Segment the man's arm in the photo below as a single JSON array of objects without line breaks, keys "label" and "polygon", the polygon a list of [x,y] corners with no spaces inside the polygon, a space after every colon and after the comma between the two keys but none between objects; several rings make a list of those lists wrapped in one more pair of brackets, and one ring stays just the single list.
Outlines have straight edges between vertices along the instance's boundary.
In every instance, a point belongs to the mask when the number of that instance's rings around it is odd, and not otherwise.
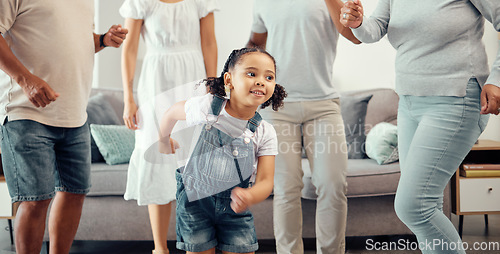
[{"label": "man's arm", "polygon": [[346,27],[340,22],[341,14],[341,8],[345,5],[339,0],[325,0],[331,19],[339,33],[347,39],[354,43],[355,44],[359,44],[361,43],[353,34],[350,28]]},{"label": "man's arm", "polygon": [[3,36],[0,33],[0,69],[4,71],[8,75],[23,89],[23,91],[33,105],[37,107],[44,107],[56,100],[59,94],[52,90],[52,89],[45,81],[34,75],[21,63],[11,50]]},{"label": "man's arm", "polygon": [[247,43],[246,47],[249,48],[255,47],[260,48],[265,50],[266,46],[267,38],[267,32],[265,33],[258,33],[252,32],[249,40]]},{"label": "man's arm", "polygon": [[128,34],[128,29],[120,27],[122,26],[120,25],[113,25],[105,34],[99,35],[94,33],[93,36],[94,40],[95,52],[96,53],[109,46],[117,48],[122,44],[126,37],[127,32]]}]

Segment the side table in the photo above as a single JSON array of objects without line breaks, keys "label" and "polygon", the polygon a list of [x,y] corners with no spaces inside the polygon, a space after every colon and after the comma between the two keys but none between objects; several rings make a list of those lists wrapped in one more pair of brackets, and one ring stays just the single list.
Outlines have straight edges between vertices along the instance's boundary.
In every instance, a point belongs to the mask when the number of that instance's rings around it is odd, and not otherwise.
[{"label": "side table", "polygon": [[[460,176],[458,168],[451,181],[452,195],[452,212],[459,216],[459,234],[461,238],[462,236],[464,215],[484,215],[485,222],[485,226],[488,227],[488,214],[500,214],[500,177],[475,177],[473,178]],[[500,142],[489,140],[480,140],[473,147],[462,163],[473,163],[500,164]]]}]

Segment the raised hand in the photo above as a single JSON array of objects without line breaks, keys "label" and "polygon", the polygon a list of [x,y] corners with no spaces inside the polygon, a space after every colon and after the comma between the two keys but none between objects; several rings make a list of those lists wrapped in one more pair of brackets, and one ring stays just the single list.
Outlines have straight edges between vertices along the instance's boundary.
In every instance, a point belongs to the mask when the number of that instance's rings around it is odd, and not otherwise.
[{"label": "raised hand", "polygon": [[108,31],[105,35],[103,40],[104,44],[104,45],[113,47],[118,48],[122,44],[126,37],[127,32],[128,34],[128,29],[124,28],[123,29],[121,25],[113,25]]},{"label": "raised hand", "polygon": [[24,94],[28,97],[29,101],[36,107],[45,107],[51,103],[51,102],[55,101],[59,94],[54,91],[45,81],[40,78],[36,76],[31,74],[21,82],[19,84],[23,90]]},{"label": "raised hand", "polygon": [[363,8],[361,3],[360,0],[352,0],[354,1],[349,1],[345,2],[343,7],[341,9],[340,20],[341,24],[347,27],[351,28],[355,28],[359,27],[362,23],[363,19]]}]

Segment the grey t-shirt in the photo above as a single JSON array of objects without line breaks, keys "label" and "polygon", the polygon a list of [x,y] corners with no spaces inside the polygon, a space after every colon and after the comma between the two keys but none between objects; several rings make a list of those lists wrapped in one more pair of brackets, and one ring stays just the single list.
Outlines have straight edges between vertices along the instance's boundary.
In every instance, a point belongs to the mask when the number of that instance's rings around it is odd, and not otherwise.
[{"label": "grey t-shirt", "polygon": [[330,99],[339,97],[338,93],[333,84],[333,64],[335,59],[337,43],[339,35],[331,19],[324,0],[254,0],[254,16],[252,28],[252,33],[267,33],[266,50],[275,58],[277,65],[277,83],[283,85],[288,94],[286,101],[304,101]]},{"label": "grey t-shirt", "polygon": [[363,42],[367,43],[376,42],[387,34],[388,38],[392,45],[397,51],[396,60],[396,91],[401,95],[430,96],[465,96],[468,80],[472,77],[476,77],[482,87],[485,83],[500,86],[500,55],[498,55],[490,74],[489,73],[486,53],[482,38],[484,31],[484,18],[492,22],[497,31],[500,31],[500,0],[441,0],[438,4],[434,1],[408,0],[380,0],[376,9],[369,18],[364,18],[362,25],[353,31],[354,35]]}]

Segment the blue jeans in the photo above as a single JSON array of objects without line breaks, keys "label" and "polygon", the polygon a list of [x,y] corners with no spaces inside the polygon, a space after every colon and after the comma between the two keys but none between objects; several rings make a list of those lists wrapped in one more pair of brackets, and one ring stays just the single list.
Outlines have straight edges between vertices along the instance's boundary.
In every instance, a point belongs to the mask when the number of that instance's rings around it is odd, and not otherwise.
[{"label": "blue jeans", "polygon": [[423,253],[466,253],[463,249],[452,248],[462,243],[454,226],[442,211],[443,197],[444,188],[485,127],[488,119],[487,115],[480,115],[480,97],[481,89],[476,79],[470,78],[465,97],[437,96],[400,96],[398,115],[398,141],[400,158],[401,176],[395,200],[395,209],[398,216],[416,235]]},{"label": "blue jeans", "polygon": [[31,120],[18,120],[9,122],[1,126],[2,136],[1,148],[2,152],[2,160],[5,176],[12,202],[23,201],[37,201],[49,199],[55,195],[55,191],[61,191],[78,194],[87,194],[90,188],[90,132],[87,124],[76,128],[68,128],[48,126]]}]

